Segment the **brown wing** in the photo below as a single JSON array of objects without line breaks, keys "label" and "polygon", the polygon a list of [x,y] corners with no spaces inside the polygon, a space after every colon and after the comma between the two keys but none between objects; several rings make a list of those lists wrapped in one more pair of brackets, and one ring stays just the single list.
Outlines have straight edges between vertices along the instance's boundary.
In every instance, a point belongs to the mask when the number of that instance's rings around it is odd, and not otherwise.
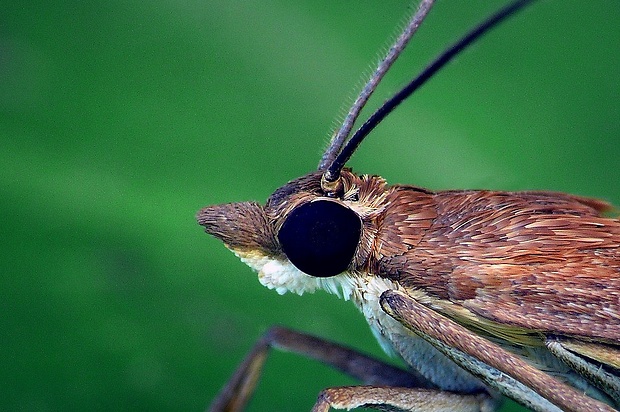
[{"label": "brown wing", "polygon": [[[533,192],[452,191],[430,194],[403,187],[396,187],[378,236],[383,246],[378,248],[378,271],[400,282],[404,287],[422,290],[441,301],[456,303],[455,308],[468,310],[473,316],[503,325],[554,334],[578,336],[620,343],[620,220],[601,216],[609,207],[605,202],[557,193]],[[424,212],[413,210],[411,205],[425,204]],[[390,225],[397,230],[388,231]]]}]

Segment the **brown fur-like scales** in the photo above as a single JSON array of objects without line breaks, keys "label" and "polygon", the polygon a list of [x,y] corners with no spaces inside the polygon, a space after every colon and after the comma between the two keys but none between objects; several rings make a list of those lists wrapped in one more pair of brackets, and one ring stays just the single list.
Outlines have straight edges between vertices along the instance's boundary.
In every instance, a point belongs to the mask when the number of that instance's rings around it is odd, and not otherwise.
[{"label": "brown fur-like scales", "polygon": [[[503,339],[519,341],[519,336],[540,334],[569,336],[620,345],[620,220],[603,216],[611,208],[607,203],[597,200],[550,192],[450,191],[434,192],[411,186],[388,186],[381,177],[364,175],[358,176],[345,169],[342,175],[343,191],[338,199],[356,212],[362,218],[363,228],[359,246],[349,268],[351,273],[368,273],[395,281],[404,288],[424,293],[434,309],[466,325]],[[223,240],[232,250],[255,251],[267,256],[284,257],[277,239],[277,232],[290,211],[302,203],[321,197],[320,173],[315,172],[292,181],[274,192],[265,206],[249,202],[208,207],[199,212],[198,219],[208,232]]]},{"label": "brown fur-like scales", "polygon": [[[462,323],[509,340],[520,334],[553,334],[578,337],[616,344],[620,343],[620,220],[602,215],[611,208],[606,202],[558,193],[542,192],[456,191],[433,192],[411,186],[388,186],[381,177],[367,175],[359,176],[345,170],[342,175],[344,190],[339,199],[358,213],[363,221],[362,239],[349,269],[353,272],[366,272],[395,281],[405,288],[424,292],[433,304],[433,308]],[[312,173],[289,183],[276,191],[264,206],[250,202],[208,207],[199,212],[199,223],[234,250],[257,250],[268,256],[283,256],[276,235],[288,213],[299,204],[322,196],[319,173]]]},{"label": "brown fur-like scales", "polygon": [[[605,203],[558,193],[532,192],[455,191],[427,193],[414,188],[397,186],[389,189],[388,202],[395,198],[385,209],[386,218],[378,233],[372,263],[377,274],[386,273],[406,287],[421,289],[438,298],[459,304],[474,314],[497,323],[555,334],[593,337],[620,343],[620,220],[600,216],[607,207]],[[410,204],[426,204],[425,219],[419,220],[419,212],[410,208]]]}]

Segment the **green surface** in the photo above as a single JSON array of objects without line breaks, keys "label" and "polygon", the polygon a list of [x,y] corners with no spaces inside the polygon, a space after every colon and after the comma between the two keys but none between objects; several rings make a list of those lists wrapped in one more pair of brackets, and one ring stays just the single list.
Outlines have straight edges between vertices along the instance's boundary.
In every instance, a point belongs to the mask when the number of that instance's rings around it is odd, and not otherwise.
[{"label": "green surface", "polygon": [[[5,2],[0,15],[0,202],[2,222],[0,325],[0,410],[202,410],[255,340],[271,324],[287,325],[381,354],[362,318],[350,304],[323,293],[307,296],[281,296],[260,286],[253,273],[194,223],[194,213],[202,206],[221,202],[265,199],[277,186],[314,168],[336,118],[344,110],[397,24],[406,13],[407,1],[306,2],[266,1],[146,2]],[[620,147],[620,3],[549,0],[538,4],[491,34],[444,71],[374,133],[350,163],[356,170],[385,176],[391,183],[408,183],[435,188],[546,189],[599,197],[620,205],[618,174]],[[273,354],[250,410],[308,410],[320,388],[353,382],[322,366],[294,355]],[[503,2],[441,1],[409,50],[388,77],[374,104],[399,86],[447,44]]]}]

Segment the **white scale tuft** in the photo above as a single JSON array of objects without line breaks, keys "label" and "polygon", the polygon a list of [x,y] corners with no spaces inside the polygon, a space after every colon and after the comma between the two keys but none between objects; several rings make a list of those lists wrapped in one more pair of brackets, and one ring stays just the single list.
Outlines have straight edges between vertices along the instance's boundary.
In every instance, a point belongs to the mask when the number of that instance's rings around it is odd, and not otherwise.
[{"label": "white scale tuft", "polygon": [[414,334],[382,310],[379,303],[379,298],[384,291],[399,289],[398,285],[387,279],[371,275],[357,275],[346,272],[335,276],[324,278],[310,276],[300,271],[292,263],[261,255],[235,253],[240,259],[257,272],[260,283],[270,289],[274,289],[280,294],[291,292],[300,295],[321,289],[346,300],[352,300],[364,315],[383,350],[390,355],[398,355],[408,364],[441,388],[446,390],[470,392],[483,389],[484,385],[470,374],[459,367],[421,338]]}]

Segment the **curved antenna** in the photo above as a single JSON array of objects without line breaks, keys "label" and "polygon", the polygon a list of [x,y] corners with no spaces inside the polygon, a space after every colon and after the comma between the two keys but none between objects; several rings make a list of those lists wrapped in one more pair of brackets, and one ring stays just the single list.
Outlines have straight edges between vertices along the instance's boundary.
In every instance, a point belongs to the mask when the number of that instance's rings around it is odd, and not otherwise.
[{"label": "curved antenna", "polygon": [[402,34],[398,37],[359,94],[345,118],[342,125],[332,139],[328,148],[322,157],[318,167],[318,171],[323,171],[328,165],[332,164],[338,154],[341,150],[349,136],[355,122],[366,103],[386,73],[402,52],[429,12],[434,3],[434,0],[423,0],[415,13],[407,24]]},{"label": "curved antenna", "polygon": [[459,53],[491,29],[535,0],[517,0],[497,12],[471,31],[441,54],[416,77],[408,84],[382,105],[354,134],[323,174],[322,185],[326,191],[330,192],[334,190],[342,169],[365,137],[392,111],[450,61]]}]

